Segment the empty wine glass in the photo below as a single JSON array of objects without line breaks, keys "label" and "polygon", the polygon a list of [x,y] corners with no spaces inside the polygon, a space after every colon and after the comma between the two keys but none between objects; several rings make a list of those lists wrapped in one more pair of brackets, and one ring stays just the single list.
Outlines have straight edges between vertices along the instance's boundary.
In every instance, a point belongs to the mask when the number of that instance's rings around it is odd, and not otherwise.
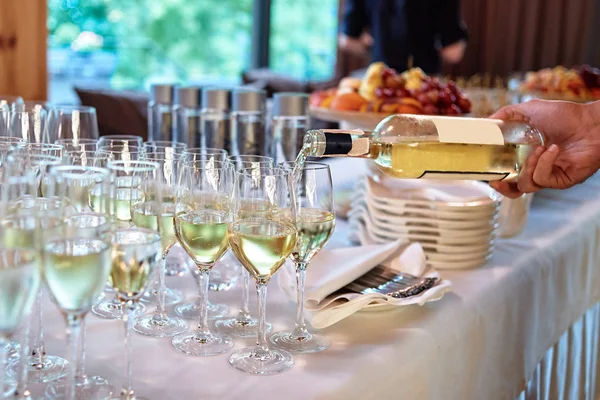
[{"label": "empty wine glass", "polygon": [[9,131],[11,136],[23,138],[30,143],[50,143],[50,141],[46,131],[47,113],[48,113],[47,109],[41,106],[24,106],[22,105],[17,108],[13,108],[10,112]]},{"label": "empty wine glass", "polygon": [[115,161],[111,153],[101,153],[94,151],[72,151],[66,153],[65,162],[74,165],[86,166],[103,168],[107,167],[108,162]]},{"label": "empty wine glass", "polygon": [[[157,307],[152,315],[143,316],[137,319],[134,328],[138,333],[148,336],[159,337],[167,337],[176,335],[187,330],[188,326],[187,322],[181,318],[169,315],[166,311],[166,298],[168,293],[171,301],[176,298],[179,302],[183,300],[183,294],[179,291],[172,290],[167,293],[165,270],[166,258],[170,250],[176,242],[174,227],[175,199],[179,177],[181,155],[168,150],[165,152],[150,152],[146,154],[145,160],[153,162],[159,166],[156,176],[157,182],[145,176],[140,180],[134,173],[133,177],[141,196],[132,197],[131,206],[132,220],[136,227],[158,230],[161,236],[162,244],[162,262],[158,272]],[[159,193],[155,190],[157,183],[162,189]]]},{"label": "empty wine glass", "polygon": [[106,169],[91,167],[65,165],[56,167],[51,170],[48,178],[47,191],[50,198],[64,199],[65,207],[58,208],[63,227],[45,242],[43,270],[46,283],[67,324],[67,334],[69,361],[69,373],[66,380],[53,383],[47,388],[47,396],[53,399],[76,399],[105,398],[111,395],[113,388],[105,378],[97,376],[89,377],[85,375],[85,317],[107,282],[111,263],[110,214],[111,209],[110,198],[111,185],[110,172]]},{"label": "empty wine glass", "polygon": [[175,220],[175,233],[179,242],[195,263],[199,271],[199,285],[201,302],[198,326],[196,330],[176,335],[171,341],[176,350],[188,355],[201,356],[211,356],[220,354],[230,349],[233,344],[231,338],[211,331],[208,322],[208,297],[209,273],[216,262],[224,255],[228,248],[227,235],[227,226],[230,216],[229,208],[233,182],[232,166],[228,163],[213,161],[207,163],[199,162],[185,162],[182,168],[178,190]]},{"label": "empty wine glass", "polygon": [[[232,251],[242,264],[254,278],[257,287],[259,316],[257,345],[233,352],[229,359],[230,365],[239,370],[250,374],[267,375],[280,373],[290,368],[293,364],[293,356],[286,351],[279,349],[270,349],[266,337],[266,313],[267,285],[271,278],[284,263],[294,248],[297,236],[296,225],[296,205],[295,194],[291,184],[291,176],[287,171],[277,168],[255,168],[237,172],[233,204],[233,220],[228,227],[228,236]],[[254,211],[247,213],[248,204],[266,204],[266,211],[261,214]]]},{"label": "empty wine glass", "polygon": [[143,141],[142,137],[133,135],[104,135],[99,138],[98,146],[100,147],[104,146],[117,145],[125,145],[130,146],[143,147]]},{"label": "empty wine glass", "polygon": [[115,161],[133,161],[142,160],[146,152],[145,148],[126,144],[117,144],[103,145],[101,141],[99,141],[98,146],[98,154],[111,154]]},{"label": "empty wine glass", "polygon": [[[297,202],[297,216],[296,223],[298,238],[290,257],[296,269],[297,291],[297,307],[295,328],[290,332],[278,332],[272,335],[270,339],[273,344],[288,351],[299,353],[310,353],[322,351],[328,348],[331,343],[327,338],[309,332],[304,317],[304,296],[306,269],[312,259],[325,245],[333,233],[335,226],[332,180],[329,165],[320,163],[306,162],[295,181],[294,186]],[[296,165],[293,161],[279,164],[292,173]]]},{"label": "empty wine glass", "polygon": [[79,138],[75,139],[71,138],[72,139],[58,139],[53,143],[60,145],[64,147],[64,151],[67,153],[86,151],[97,151],[98,147],[98,139],[91,139]]},{"label": "empty wine glass", "polygon": [[98,130],[98,125],[96,113],[96,108],[85,106],[58,105],[51,108],[48,113],[46,128],[49,141],[53,143],[61,139],[72,139],[76,140],[83,139],[98,139],[99,135]]},{"label": "empty wine glass", "polygon": [[150,141],[144,142],[144,146],[147,152],[155,152],[176,153],[181,154],[188,146],[184,143],[173,141],[164,141],[158,140],[156,141]]},{"label": "empty wine glass", "polygon": [[204,159],[208,160],[211,159],[215,161],[222,162],[227,161],[228,154],[226,150],[213,148],[197,147],[199,148],[187,148],[183,151],[183,155],[184,161],[200,161]]}]

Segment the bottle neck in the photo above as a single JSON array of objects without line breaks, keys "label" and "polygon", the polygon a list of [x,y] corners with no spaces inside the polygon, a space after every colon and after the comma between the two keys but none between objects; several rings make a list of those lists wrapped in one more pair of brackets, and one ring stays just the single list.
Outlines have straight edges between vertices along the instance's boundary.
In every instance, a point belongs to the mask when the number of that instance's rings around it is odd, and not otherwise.
[{"label": "bottle neck", "polygon": [[307,156],[312,157],[338,157],[342,156],[359,157],[366,157],[369,153],[370,142],[364,131],[356,130],[332,130],[312,130],[307,132],[304,138],[304,148],[307,149]]}]

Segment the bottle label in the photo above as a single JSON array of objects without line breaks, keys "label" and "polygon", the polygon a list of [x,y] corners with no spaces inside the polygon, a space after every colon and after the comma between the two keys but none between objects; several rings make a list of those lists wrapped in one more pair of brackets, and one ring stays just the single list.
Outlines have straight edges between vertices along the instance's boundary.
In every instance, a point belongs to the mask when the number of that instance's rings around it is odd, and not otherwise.
[{"label": "bottle label", "polygon": [[474,144],[497,145],[504,145],[504,140],[502,132],[498,124],[500,121],[496,120],[472,118],[434,117],[430,118],[434,123],[438,133],[440,143],[455,143]]},{"label": "bottle label", "polygon": [[433,171],[426,171],[417,179],[444,180],[469,180],[492,181],[497,181],[502,180],[506,178],[511,174],[507,173],[494,173],[460,172],[455,172]]}]

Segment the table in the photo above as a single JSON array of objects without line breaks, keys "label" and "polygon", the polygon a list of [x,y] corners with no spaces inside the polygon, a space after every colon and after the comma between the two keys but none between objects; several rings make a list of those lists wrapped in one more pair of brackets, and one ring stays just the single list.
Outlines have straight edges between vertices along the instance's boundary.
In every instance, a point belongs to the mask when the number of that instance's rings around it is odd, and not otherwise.
[{"label": "table", "polygon": [[[135,335],[134,340],[134,386],[139,394],[157,400],[214,399],[384,399],[544,399],[595,398],[599,389],[596,385],[600,316],[600,177],[594,177],[584,184],[568,191],[544,191],[535,196],[527,228],[519,237],[498,241],[494,255],[484,268],[466,271],[441,271],[444,277],[454,282],[454,291],[436,303],[383,312],[361,312],[323,331],[333,340],[333,345],[327,352],[296,357],[293,369],[280,375],[268,377],[249,376],[230,368],[226,356],[198,358],[181,355],[173,350],[168,339],[154,339]],[[104,375],[119,388],[124,380],[124,351],[122,322],[101,320],[92,315],[88,318],[87,373]],[[267,318],[277,330],[292,326],[294,317],[294,304],[286,298],[274,280],[269,287]],[[55,306],[48,302],[45,306],[46,341],[49,353],[65,356],[64,325]],[[354,180],[365,170],[358,160],[344,160],[332,164],[336,186]],[[239,301],[239,290],[210,294],[211,301],[224,302],[235,310]],[[180,278],[169,278],[169,285],[183,288],[190,294],[195,293],[194,280],[188,275]],[[347,224],[340,220],[330,246],[346,246]],[[235,349],[250,345],[252,341],[235,340]]]}]

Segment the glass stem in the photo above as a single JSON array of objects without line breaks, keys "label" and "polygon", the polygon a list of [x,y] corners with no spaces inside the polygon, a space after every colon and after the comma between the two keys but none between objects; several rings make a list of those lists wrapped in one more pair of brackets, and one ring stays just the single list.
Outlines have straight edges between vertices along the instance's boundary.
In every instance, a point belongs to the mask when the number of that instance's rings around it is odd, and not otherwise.
[{"label": "glass stem", "polygon": [[8,353],[8,348],[9,342],[7,338],[3,336],[0,336],[0,398],[2,399],[4,398],[5,376]]},{"label": "glass stem", "polygon": [[155,320],[163,320],[166,316],[165,309],[166,275],[166,262],[167,254],[165,251],[162,258],[159,271],[159,279],[158,298],[158,302],[154,317]]},{"label": "glass stem", "polygon": [[201,267],[199,277],[198,275],[199,283],[200,315],[197,331],[202,334],[206,335],[210,334],[208,323],[208,302],[209,280],[210,269],[205,267]]},{"label": "glass stem", "polygon": [[135,302],[129,301],[122,304],[125,312],[124,316],[126,359],[126,384],[121,393],[128,398],[133,394],[132,383],[132,335],[135,316]]},{"label": "glass stem", "polygon": [[86,321],[83,317],[80,324],[80,341],[78,350],[76,367],[77,367],[76,373],[76,377],[77,381],[85,382],[86,378],[85,371],[85,361],[86,353],[85,355]]},{"label": "glass stem", "polygon": [[242,291],[242,305],[239,311],[238,315],[237,320],[245,322],[250,321],[251,315],[249,310],[250,284],[251,286],[250,274],[244,269],[242,269],[243,280]]},{"label": "glass stem", "polygon": [[297,310],[295,328],[291,335],[295,339],[300,339],[309,337],[309,333],[306,327],[304,316],[304,299],[305,289],[306,267],[307,264],[299,262],[295,264],[296,272],[297,294]]},{"label": "glass stem", "polygon": [[32,314],[31,337],[32,342],[30,347],[33,364],[39,368],[43,366],[45,362],[45,355],[46,357],[44,342],[42,320],[43,320],[42,301],[42,289],[40,289],[37,294],[33,313]]},{"label": "glass stem", "polygon": [[258,319],[258,329],[257,346],[265,353],[269,351],[267,343],[266,332],[266,311],[267,289],[267,282],[257,282],[256,286],[258,298],[258,310],[259,314]]},{"label": "glass stem", "polygon": [[31,324],[32,318],[26,318],[25,317],[20,336],[20,360],[18,363],[18,374],[17,388],[15,394],[15,398],[27,398],[30,394],[28,390],[28,379],[29,363],[28,361],[30,353],[30,346]]},{"label": "glass stem", "polygon": [[68,370],[66,392],[65,400],[73,400],[77,399],[76,392],[77,359],[79,355],[79,347],[81,342],[80,335],[82,317],[74,315],[69,315],[67,318],[67,327],[66,331],[67,337],[67,348],[69,365],[68,366]]}]

